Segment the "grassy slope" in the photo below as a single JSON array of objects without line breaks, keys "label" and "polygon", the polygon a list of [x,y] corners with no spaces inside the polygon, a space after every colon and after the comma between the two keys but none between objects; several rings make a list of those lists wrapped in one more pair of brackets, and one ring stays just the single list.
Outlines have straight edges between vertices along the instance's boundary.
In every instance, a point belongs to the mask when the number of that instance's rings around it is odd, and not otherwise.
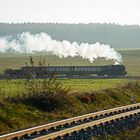
[{"label": "grassy slope", "polygon": [[17,130],[34,126],[34,125],[43,123],[44,121],[48,121],[48,118],[45,117],[45,113],[44,113],[41,111],[36,109],[36,108],[29,106],[27,106],[23,104],[13,104],[6,102],[2,100],[0,100],[0,130],[0,134],[2,133],[6,133],[11,132],[15,130]]},{"label": "grassy slope", "polygon": [[135,96],[136,102],[140,102],[140,93],[139,95],[140,89],[140,85],[138,86],[134,86],[130,84],[130,85],[127,86],[122,88],[121,87],[109,89],[101,90],[103,91],[93,92],[88,92],[80,94],[73,94],[72,97],[73,97],[72,104],[67,105],[69,104],[66,103],[61,107],[57,109],[50,111],[52,112],[43,111],[36,106],[25,104],[26,103],[19,100],[17,101],[19,102],[13,101],[15,102],[11,102],[11,100],[5,100],[5,98],[0,98],[0,134],[15,130],[33,126],[41,123],[50,121],[55,120],[72,117],[78,115],[96,111],[122,105],[129,104],[130,102],[131,97],[131,93],[133,92]]},{"label": "grassy slope", "polygon": [[[34,58],[35,62],[36,62],[41,59],[42,60],[48,60],[46,61],[52,64],[50,65],[105,65],[114,63],[110,61],[104,61],[106,60],[100,59],[96,60],[95,62],[91,64],[88,60],[85,60],[78,57],[72,58],[71,57],[60,59],[56,56],[41,54],[39,55],[35,55]],[[123,58],[123,63],[126,67],[129,75],[140,75],[140,50],[120,50],[119,52],[122,54]],[[5,55],[0,54],[0,72],[7,68],[20,68],[21,66],[25,66],[25,62],[28,62],[28,56],[26,55],[14,55],[14,56],[9,54]]]}]

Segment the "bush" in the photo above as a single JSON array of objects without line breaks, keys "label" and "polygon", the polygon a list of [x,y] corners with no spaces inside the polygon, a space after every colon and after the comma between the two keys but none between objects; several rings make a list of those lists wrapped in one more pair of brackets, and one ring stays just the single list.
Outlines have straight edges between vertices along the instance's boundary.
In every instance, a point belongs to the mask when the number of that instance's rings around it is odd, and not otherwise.
[{"label": "bush", "polygon": [[[68,94],[70,90],[68,87],[63,87],[61,83],[56,80],[52,74],[52,77],[54,78],[47,78],[42,80],[36,79],[35,75],[35,71],[31,68],[34,67],[34,61],[32,57],[30,57],[29,60],[29,64],[26,63],[26,66],[27,64],[29,70],[25,82],[25,90],[26,92],[11,99],[9,99],[13,102],[17,102],[21,101],[26,104],[29,105],[34,106],[44,111],[53,111],[60,108],[65,108],[65,107],[70,105],[70,107],[73,103],[74,98],[70,95],[68,95]],[[40,60],[39,62],[39,66],[45,66],[45,61],[41,62]],[[48,75],[44,76],[47,77],[47,76]],[[47,75],[47,70],[46,73]]]},{"label": "bush", "polygon": [[44,111],[48,111],[48,112],[56,110],[61,108],[61,109],[73,104],[73,98],[72,96],[68,94],[70,90],[68,87],[63,87],[61,83],[59,82],[57,82],[57,80],[53,78],[54,79],[35,80],[37,79],[27,80],[26,79],[25,84],[26,92],[25,93],[19,96],[17,96],[13,98],[12,99],[13,102],[22,102],[28,105],[34,106]]}]

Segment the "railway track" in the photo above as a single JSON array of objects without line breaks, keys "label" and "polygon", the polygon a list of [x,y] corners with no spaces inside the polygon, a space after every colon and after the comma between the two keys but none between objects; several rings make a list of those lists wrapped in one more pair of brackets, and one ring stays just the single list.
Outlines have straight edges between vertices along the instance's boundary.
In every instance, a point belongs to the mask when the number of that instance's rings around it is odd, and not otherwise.
[{"label": "railway track", "polygon": [[[64,76],[55,76],[55,78],[61,79],[66,78],[70,79],[68,78],[73,79],[114,79],[118,78],[125,79],[140,80],[140,76],[122,76],[124,77],[120,76],[72,76],[68,77]],[[7,78],[2,75],[0,75],[0,80],[7,79]],[[9,79],[17,80],[20,79],[25,79],[23,78],[15,78],[17,77],[13,78],[13,77]],[[53,78],[51,76],[47,76],[49,77],[40,78],[40,79],[49,78]]]},{"label": "railway track", "polygon": [[136,115],[140,115],[140,103],[136,103],[136,104],[127,105],[127,106],[118,107],[110,109],[88,114],[83,115],[64,120],[46,124],[38,126],[23,130],[7,134],[0,136],[0,140],[8,140],[15,139],[13,140],[20,139],[34,139],[39,140],[43,139],[47,140],[54,139],[60,139],[64,137],[68,137],[67,138],[73,133],[78,134],[81,130],[92,129],[93,126],[97,126],[103,124],[121,119],[128,118],[129,116],[132,117]]}]

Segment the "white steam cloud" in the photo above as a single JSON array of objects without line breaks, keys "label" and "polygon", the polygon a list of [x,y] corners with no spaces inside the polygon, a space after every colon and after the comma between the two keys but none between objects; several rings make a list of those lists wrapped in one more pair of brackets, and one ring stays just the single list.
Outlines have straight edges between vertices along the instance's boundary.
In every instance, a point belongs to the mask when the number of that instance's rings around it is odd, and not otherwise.
[{"label": "white steam cloud", "polygon": [[16,39],[11,39],[14,37],[10,36],[4,37],[0,37],[0,53],[5,53],[11,51],[11,52],[22,53],[28,53],[45,52],[49,52],[58,56],[61,58],[71,56],[71,57],[78,56],[83,57],[81,58],[87,59],[91,62],[98,58],[103,58],[107,60],[112,60],[116,63],[121,63],[121,59],[122,59],[121,55],[108,45],[101,44],[98,42],[94,44],[84,43],[79,44],[76,42],[70,43],[69,41],[63,40],[65,41],[60,41],[54,40],[47,34],[46,33],[42,33],[34,35],[28,32],[23,32],[25,33],[18,34],[16,37]]}]

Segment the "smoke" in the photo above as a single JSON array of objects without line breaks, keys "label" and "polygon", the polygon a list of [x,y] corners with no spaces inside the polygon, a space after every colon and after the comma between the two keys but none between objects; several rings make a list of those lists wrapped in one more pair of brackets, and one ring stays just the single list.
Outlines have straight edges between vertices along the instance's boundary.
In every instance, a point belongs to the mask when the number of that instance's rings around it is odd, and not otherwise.
[{"label": "smoke", "polygon": [[11,52],[22,53],[28,53],[45,52],[49,52],[58,56],[61,58],[71,56],[71,57],[78,56],[83,57],[81,58],[87,59],[91,62],[98,58],[103,58],[107,60],[112,60],[116,63],[121,63],[121,59],[122,59],[121,55],[108,45],[102,44],[101,44],[98,42],[94,44],[84,43],[79,44],[76,42],[71,43],[71,42],[65,40],[61,41],[53,40],[48,34],[44,33],[42,33],[34,35],[28,32],[24,32],[22,33],[17,35],[15,39],[14,40],[12,36],[0,37],[0,52],[3,53]]}]

